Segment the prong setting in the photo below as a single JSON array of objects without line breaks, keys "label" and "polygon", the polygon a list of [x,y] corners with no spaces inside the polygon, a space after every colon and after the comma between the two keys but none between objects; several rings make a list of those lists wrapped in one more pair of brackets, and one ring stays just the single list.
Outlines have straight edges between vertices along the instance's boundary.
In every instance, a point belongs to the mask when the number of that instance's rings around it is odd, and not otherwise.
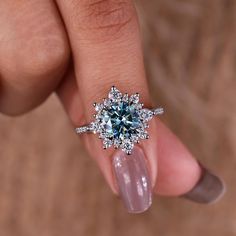
[{"label": "prong setting", "polygon": [[103,99],[103,102],[99,103],[94,103],[93,105],[96,113],[94,115],[95,120],[89,125],[76,128],[76,133],[84,133],[88,131],[98,134],[99,138],[103,140],[103,148],[105,149],[109,148],[113,146],[116,149],[120,148],[128,155],[130,155],[135,144],[137,144],[142,140],[149,139],[149,136],[147,130],[149,127],[148,122],[156,115],[163,114],[163,108],[149,109],[142,107],[144,106],[140,101],[140,96],[138,92],[129,96],[127,93],[122,94],[115,86],[112,86],[108,94],[108,97]]}]

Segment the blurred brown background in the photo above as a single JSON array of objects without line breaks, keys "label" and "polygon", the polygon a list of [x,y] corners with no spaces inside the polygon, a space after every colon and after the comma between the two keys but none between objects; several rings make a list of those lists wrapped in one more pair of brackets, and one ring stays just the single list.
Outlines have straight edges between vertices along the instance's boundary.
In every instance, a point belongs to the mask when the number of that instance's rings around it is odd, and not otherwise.
[{"label": "blurred brown background", "polygon": [[183,141],[200,161],[221,175],[227,184],[228,190],[224,198],[215,205],[205,206],[192,203],[182,199],[162,198],[155,197],[152,208],[143,215],[128,215],[120,202],[112,194],[94,163],[86,154],[72,128],[57,98],[53,96],[42,106],[29,114],[16,118],[0,116],[0,236],[63,236],[67,235],[104,236],[122,235],[129,236],[157,235],[166,236],[236,236],[236,209],[235,205],[236,193],[235,183],[236,149],[236,8],[236,0],[140,0],[137,5],[144,37],[145,61],[154,101],[167,109],[163,120]]}]

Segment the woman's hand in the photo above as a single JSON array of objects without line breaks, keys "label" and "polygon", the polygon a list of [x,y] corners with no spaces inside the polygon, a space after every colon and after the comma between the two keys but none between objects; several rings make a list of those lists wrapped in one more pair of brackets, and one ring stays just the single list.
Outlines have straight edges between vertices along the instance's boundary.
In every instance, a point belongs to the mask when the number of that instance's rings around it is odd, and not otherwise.
[{"label": "woman's hand", "polygon": [[[0,94],[0,112],[11,115],[17,115],[28,111],[42,103],[52,92],[56,91],[75,127],[91,121],[94,113],[92,104],[106,96],[111,86],[114,85],[122,91],[129,93],[139,92],[143,103],[147,106],[152,105],[145,75],[137,16],[132,1],[124,0],[22,0],[16,1],[11,0],[0,2]],[[153,119],[149,128],[150,140],[141,142],[133,151],[132,155],[128,157],[121,151],[103,150],[100,140],[94,135],[83,135],[86,147],[102,171],[113,192],[120,194],[123,201],[129,212],[142,212],[150,206],[152,193],[168,196],[184,196],[197,202],[207,203],[215,201],[224,191],[224,187],[219,178],[205,170],[192,156],[171,131],[157,119]]]}]

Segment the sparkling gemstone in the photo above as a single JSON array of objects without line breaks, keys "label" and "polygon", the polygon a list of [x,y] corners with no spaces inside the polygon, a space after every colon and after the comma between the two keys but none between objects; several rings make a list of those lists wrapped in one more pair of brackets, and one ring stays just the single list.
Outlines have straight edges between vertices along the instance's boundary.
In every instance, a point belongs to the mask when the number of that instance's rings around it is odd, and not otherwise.
[{"label": "sparkling gemstone", "polygon": [[129,139],[125,139],[122,144],[122,150],[126,152],[127,154],[131,154],[131,150],[132,150],[134,146],[133,141],[132,143]]},{"label": "sparkling gemstone", "polygon": [[102,139],[104,149],[111,147],[117,148],[121,148],[127,154],[131,154],[133,148],[135,144],[140,142],[140,140],[150,138],[146,129],[149,127],[148,122],[156,115],[163,114],[163,108],[150,109],[144,108],[144,104],[140,103],[140,98],[138,93],[129,95],[127,93],[123,94],[113,85],[109,92],[107,97],[103,99],[103,102],[99,103],[94,103],[94,108],[96,113],[94,115],[95,120],[88,125],[76,128],[76,132],[79,133],[92,132],[98,134],[100,139]]},{"label": "sparkling gemstone", "polygon": [[107,98],[105,99],[104,100],[104,105],[105,107],[109,107],[111,104],[111,100]]},{"label": "sparkling gemstone", "polygon": [[101,123],[102,129],[106,132],[107,136],[110,136],[116,139],[124,140],[125,139],[129,139],[132,135],[137,133],[137,129],[142,126],[142,124],[138,113],[134,105],[124,101],[120,101],[122,102],[113,103],[109,109],[104,109],[102,113]]},{"label": "sparkling gemstone", "polygon": [[99,112],[100,111],[102,110],[104,105],[100,103],[96,104],[95,105],[95,111]]},{"label": "sparkling gemstone", "polygon": [[147,122],[147,121],[151,120],[153,116],[153,112],[151,110],[144,108],[146,109],[142,109],[140,112],[140,116],[143,120]]},{"label": "sparkling gemstone", "polygon": [[114,101],[119,100],[122,96],[122,95],[119,90],[118,90],[114,87],[112,87],[112,88],[108,95],[108,98],[114,100]]},{"label": "sparkling gemstone", "polygon": [[134,103],[138,103],[139,101],[139,94],[137,93],[130,96],[130,101]]},{"label": "sparkling gemstone", "polygon": [[107,138],[106,137],[103,141],[103,146],[105,149],[109,147],[111,147],[112,143],[112,140],[111,140]]}]

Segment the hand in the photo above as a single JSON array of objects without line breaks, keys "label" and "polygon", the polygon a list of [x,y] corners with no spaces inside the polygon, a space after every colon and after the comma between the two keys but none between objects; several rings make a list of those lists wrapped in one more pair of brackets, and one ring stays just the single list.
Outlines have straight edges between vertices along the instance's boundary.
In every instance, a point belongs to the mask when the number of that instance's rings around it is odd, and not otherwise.
[{"label": "hand", "polygon": [[[0,72],[1,84],[0,111],[9,115],[17,115],[28,111],[40,104],[55,90],[74,126],[78,126],[91,121],[94,112],[92,104],[105,96],[113,84],[122,91],[129,93],[139,92],[146,107],[151,106],[151,102],[144,70],[138,22],[134,6],[132,1],[124,0],[29,0],[11,1],[0,1]],[[197,202],[206,203],[213,202],[223,194],[224,187],[220,179],[201,166],[168,128],[155,118],[151,121],[149,130],[150,140],[141,142],[134,150],[129,158],[121,150],[115,151],[113,149],[103,150],[100,140],[94,135],[83,135],[84,142],[89,152],[97,163],[114,193],[120,194],[128,211],[133,213],[145,211],[151,204],[151,197],[152,193],[168,196],[183,196]]]}]

